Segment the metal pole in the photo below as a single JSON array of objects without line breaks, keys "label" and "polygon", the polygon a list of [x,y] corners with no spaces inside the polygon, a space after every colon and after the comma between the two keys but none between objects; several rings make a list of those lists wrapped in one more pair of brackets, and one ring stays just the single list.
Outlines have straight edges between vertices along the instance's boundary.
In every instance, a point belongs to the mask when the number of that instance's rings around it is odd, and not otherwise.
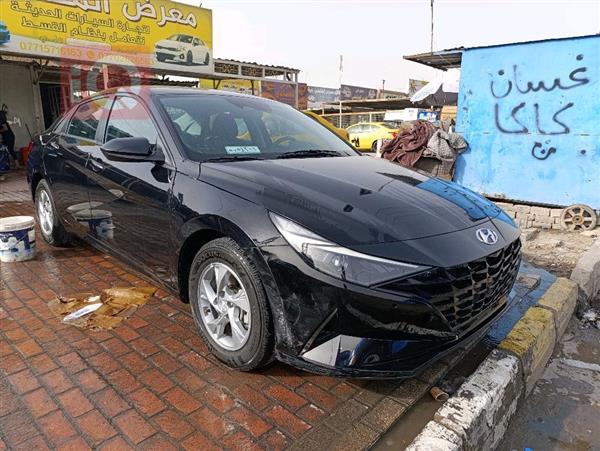
[{"label": "metal pole", "polygon": [[104,64],[105,65],[102,65],[103,85],[105,90],[109,88],[109,77],[108,66]]},{"label": "metal pole", "polygon": [[343,55],[340,54],[339,71],[339,88],[340,92],[339,99],[339,122],[338,126],[342,129],[342,87],[341,89],[342,84],[343,64]]},{"label": "metal pole", "polygon": [[430,0],[431,10],[431,25],[430,44],[430,51],[433,52],[433,48],[434,44],[433,45],[434,33],[434,0]]},{"label": "metal pole", "polygon": [[294,78],[295,84],[294,82],[295,96],[295,108],[298,109],[299,107],[299,94],[298,77],[298,73],[294,74]]}]

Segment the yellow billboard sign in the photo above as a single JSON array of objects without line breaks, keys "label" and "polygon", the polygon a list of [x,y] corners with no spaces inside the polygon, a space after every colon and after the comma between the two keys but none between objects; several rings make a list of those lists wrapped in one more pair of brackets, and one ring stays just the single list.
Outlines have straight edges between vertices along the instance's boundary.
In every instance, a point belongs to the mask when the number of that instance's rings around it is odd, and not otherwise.
[{"label": "yellow billboard sign", "polygon": [[254,95],[258,95],[260,91],[260,81],[256,80],[232,79],[217,80],[205,79],[199,79],[199,87],[202,89],[214,89],[240,93]]},{"label": "yellow billboard sign", "polygon": [[212,11],[166,0],[16,0],[0,0],[0,52],[48,58],[130,66],[142,69],[160,69],[201,74],[213,72],[212,46]]}]

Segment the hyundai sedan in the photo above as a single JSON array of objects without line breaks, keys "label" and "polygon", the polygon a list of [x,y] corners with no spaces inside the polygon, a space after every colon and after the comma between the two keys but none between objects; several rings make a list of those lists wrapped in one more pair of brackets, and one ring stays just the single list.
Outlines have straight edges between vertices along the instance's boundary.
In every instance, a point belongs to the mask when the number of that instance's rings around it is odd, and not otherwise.
[{"label": "hyundai sedan", "polygon": [[78,237],[128,263],[189,303],[198,330],[212,352],[227,365],[248,372],[276,359],[312,371],[341,376],[376,378],[411,377],[464,341],[480,335],[504,310],[520,263],[519,232],[512,220],[491,202],[464,187],[383,160],[365,156],[323,126],[290,107],[274,101],[231,93],[175,88],[150,87],[109,90],[78,103],[37,140],[29,157],[28,174],[42,236],[50,245],[65,246]]}]

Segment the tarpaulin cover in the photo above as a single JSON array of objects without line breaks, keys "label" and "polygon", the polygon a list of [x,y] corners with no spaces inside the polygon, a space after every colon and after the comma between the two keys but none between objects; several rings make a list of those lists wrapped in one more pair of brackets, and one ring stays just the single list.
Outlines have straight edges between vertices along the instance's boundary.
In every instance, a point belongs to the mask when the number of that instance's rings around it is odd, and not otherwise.
[{"label": "tarpaulin cover", "polygon": [[381,149],[382,157],[391,161],[395,161],[403,165],[412,167],[419,159],[436,130],[435,126],[428,121],[416,120],[410,128],[401,130],[399,134],[393,139],[383,145]]}]

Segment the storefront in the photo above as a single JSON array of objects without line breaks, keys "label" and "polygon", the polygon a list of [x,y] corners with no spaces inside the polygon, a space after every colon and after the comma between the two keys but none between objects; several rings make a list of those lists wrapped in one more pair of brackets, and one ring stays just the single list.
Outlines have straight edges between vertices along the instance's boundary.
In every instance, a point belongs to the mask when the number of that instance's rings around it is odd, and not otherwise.
[{"label": "storefront", "polygon": [[0,106],[8,110],[8,118],[16,136],[16,148],[26,147],[31,137],[48,127],[60,114],[74,102],[93,93],[110,87],[149,84],[198,86],[199,77],[217,84],[222,80],[235,79],[252,84],[263,81],[284,86],[293,105],[298,106],[298,70],[289,68],[213,58],[212,12],[207,9],[164,0],[110,2],[106,0],[47,0],[43,3],[23,0],[0,1],[0,26],[5,29],[0,40]]}]

